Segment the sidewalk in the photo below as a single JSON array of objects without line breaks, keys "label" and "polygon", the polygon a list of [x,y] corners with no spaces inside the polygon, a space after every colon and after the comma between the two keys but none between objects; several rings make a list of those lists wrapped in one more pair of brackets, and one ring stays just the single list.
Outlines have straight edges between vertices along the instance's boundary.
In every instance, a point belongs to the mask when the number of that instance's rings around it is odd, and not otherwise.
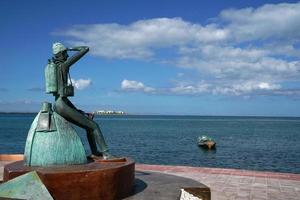
[{"label": "sidewalk", "polygon": [[230,169],[212,168],[177,166],[149,165],[141,164],[136,164],[136,170],[158,172],[170,174],[193,179],[202,183],[211,188],[212,200],[246,200],[250,199],[261,200],[300,200],[300,174],[279,173],[267,172],[262,172],[243,170]]}]

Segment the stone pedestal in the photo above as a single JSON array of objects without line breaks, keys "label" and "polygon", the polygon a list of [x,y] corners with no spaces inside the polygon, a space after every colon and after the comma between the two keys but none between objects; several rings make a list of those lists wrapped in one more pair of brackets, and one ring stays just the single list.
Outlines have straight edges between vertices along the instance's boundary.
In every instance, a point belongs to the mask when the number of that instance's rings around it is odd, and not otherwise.
[{"label": "stone pedestal", "polygon": [[24,165],[24,161],[19,161],[6,165],[4,169],[4,182],[31,171],[36,171],[42,181],[54,199],[59,200],[70,199],[77,200],[103,199],[107,200],[120,199],[130,195],[132,192],[134,181],[134,172],[135,166],[134,161],[126,157],[123,161],[114,162],[104,161],[106,162],[96,161],[92,161],[86,164],[63,166],[41,167],[29,167]]}]

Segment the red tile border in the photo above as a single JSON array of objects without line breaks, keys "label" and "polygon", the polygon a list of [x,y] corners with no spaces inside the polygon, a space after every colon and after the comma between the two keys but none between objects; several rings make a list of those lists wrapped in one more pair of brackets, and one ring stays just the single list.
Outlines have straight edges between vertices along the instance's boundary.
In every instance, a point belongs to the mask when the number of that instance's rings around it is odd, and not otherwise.
[{"label": "red tile border", "polygon": [[257,171],[245,170],[233,169],[213,168],[201,167],[179,166],[157,165],[140,164],[136,164],[136,169],[139,170],[148,170],[164,172],[171,172],[178,173],[182,172],[191,173],[215,174],[233,175],[238,176],[264,177],[267,178],[280,179],[293,180],[300,181],[300,174],[285,173],[269,172]]},{"label": "red tile border", "polygon": [[16,161],[23,160],[24,158],[23,154],[0,154],[0,161]]},{"label": "red tile border", "polygon": [[[300,181],[300,174],[285,173],[262,171],[255,171],[239,169],[218,168],[198,167],[182,166],[160,165],[138,164],[137,162],[136,166],[136,170],[150,170],[164,172],[185,173],[191,173],[212,174],[219,174],[228,175],[243,176],[272,178],[275,179],[282,179]],[[3,161],[11,161],[23,159],[23,155],[19,154],[12,155],[10,154],[0,154],[0,162]]]}]

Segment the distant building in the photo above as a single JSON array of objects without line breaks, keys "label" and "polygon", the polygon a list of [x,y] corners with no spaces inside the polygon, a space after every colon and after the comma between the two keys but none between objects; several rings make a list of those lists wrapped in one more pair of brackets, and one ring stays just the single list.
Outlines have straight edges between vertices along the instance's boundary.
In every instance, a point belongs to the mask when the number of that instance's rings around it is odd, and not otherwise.
[{"label": "distant building", "polygon": [[126,113],[122,111],[118,111],[106,110],[98,110],[100,111],[96,111],[95,114],[100,115],[123,115]]}]

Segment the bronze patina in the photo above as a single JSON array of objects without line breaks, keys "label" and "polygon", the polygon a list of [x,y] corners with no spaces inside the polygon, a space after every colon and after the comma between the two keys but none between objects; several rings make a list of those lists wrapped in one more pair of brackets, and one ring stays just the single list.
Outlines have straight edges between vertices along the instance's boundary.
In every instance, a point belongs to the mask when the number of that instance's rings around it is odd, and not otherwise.
[{"label": "bronze patina", "polygon": [[[57,92],[52,92],[55,97],[54,111],[64,118],[68,121],[86,130],[88,140],[91,150],[92,154],[98,156],[103,156],[104,160],[105,159],[113,158],[108,151],[107,145],[104,138],[99,126],[93,119],[93,115],[90,114],[76,108],[68,98],[69,97],[74,95],[74,88],[71,81],[69,71],[71,66],[75,63],[81,58],[89,51],[89,47],[85,46],[74,47],[72,48],[67,48],[62,44],[57,42],[53,44],[53,56],[49,63],[55,64],[56,69],[56,73],[52,76],[56,76],[57,84]],[[68,52],[71,51],[76,52],[71,56],[69,58]]]}]

